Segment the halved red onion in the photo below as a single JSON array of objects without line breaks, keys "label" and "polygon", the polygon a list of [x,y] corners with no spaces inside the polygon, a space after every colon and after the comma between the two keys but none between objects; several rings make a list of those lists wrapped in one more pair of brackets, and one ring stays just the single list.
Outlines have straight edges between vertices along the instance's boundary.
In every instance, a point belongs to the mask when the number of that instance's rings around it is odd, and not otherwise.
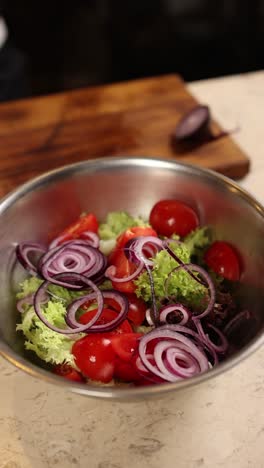
[{"label": "halved red onion", "polygon": [[203,339],[206,343],[206,340],[211,348],[212,347],[217,353],[224,353],[227,351],[228,347],[228,342],[225,336],[224,335],[218,328],[211,324],[207,324],[207,327],[212,329],[217,334],[221,341],[221,344],[217,345],[218,344],[213,343],[209,335],[205,333],[202,325],[200,321],[201,320],[195,320],[195,324],[197,328],[199,334]]},{"label": "halved red onion", "polygon": [[160,311],[160,315],[159,319],[161,323],[171,323],[167,321],[169,315],[173,316],[173,318],[177,319],[177,324],[181,325],[185,325],[189,320],[191,316],[191,312],[185,306],[180,303],[175,303],[177,304],[170,304],[163,307]]},{"label": "halved red onion", "polygon": [[[170,326],[166,325],[148,333],[141,338],[139,344],[139,355],[145,367],[153,374],[159,377],[165,381],[173,382],[185,378],[194,376],[207,371],[209,367],[208,359],[204,351],[199,348],[195,341],[181,333],[181,330],[191,334],[188,328],[175,325]],[[147,356],[147,345],[153,340],[157,340],[153,353],[155,361],[155,366]],[[194,332],[198,338],[198,342],[201,346],[203,343],[198,334]]]},{"label": "halved red onion", "polygon": [[47,249],[42,245],[38,243],[28,242],[23,242],[19,244],[18,244],[16,248],[16,252],[17,258],[23,267],[29,271],[33,276],[37,276],[37,265],[33,264],[29,257],[30,255],[43,256],[45,253]]},{"label": "halved red onion", "polygon": [[[165,292],[167,297],[168,283],[171,276],[175,273],[181,270],[184,270],[190,274],[193,271],[197,272],[202,278],[206,283],[202,285],[207,287],[210,293],[210,296],[208,304],[204,311],[198,315],[193,316],[193,320],[200,319],[204,317],[210,313],[214,307],[216,295],[214,285],[208,273],[201,267],[192,263],[187,264],[183,264],[178,266],[171,271],[168,276],[165,282]],[[200,280],[194,276],[194,279],[201,284]]]},{"label": "halved red onion", "polygon": [[100,275],[106,266],[106,260],[104,255],[97,249],[96,249],[83,240],[78,240],[66,242],[63,245],[50,250],[42,257],[39,263],[39,269],[42,275],[45,279],[61,286],[65,286],[65,283],[55,279],[54,275],[61,273],[76,273],[84,275],[92,280]]},{"label": "halved red onion", "polygon": [[[37,315],[42,322],[49,328],[53,331],[59,333],[67,335],[85,332],[88,328],[87,324],[83,325],[79,323],[77,326],[71,327],[59,328],[50,323],[47,319],[45,315],[42,311],[41,306],[43,298],[46,294],[47,289],[50,284],[50,281],[44,281],[35,294],[34,299],[34,308]],[[70,281],[76,280],[74,281],[81,283],[94,291],[94,297],[96,297],[98,308],[97,312],[91,321],[89,325],[90,326],[96,322],[100,316],[102,312],[103,308],[103,297],[102,293],[94,283],[86,277],[82,275],[75,273],[64,273],[56,276],[62,281],[67,284],[68,277],[70,276]],[[69,325],[68,322],[67,320],[67,325]]]},{"label": "halved red onion", "polygon": [[[116,313],[118,314],[114,319],[104,324],[94,324],[98,319],[97,313],[94,319],[94,317],[84,326],[86,327],[84,331],[90,333],[107,332],[111,331],[121,324],[125,320],[127,316],[128,310],[129,305],[128,300],[125,295],[117,291],[111,290],[101,291],[103,299],[113,299],[120,305],[120,311]],[[77,327],[77,328],[81,325],[76,319],[76,312],[82,305],[88,301],[96,299],[96,293],[91,293],[75,300],[69,305],[67,311],[67,315],[65,319],[68,325],[73,328]]]}]

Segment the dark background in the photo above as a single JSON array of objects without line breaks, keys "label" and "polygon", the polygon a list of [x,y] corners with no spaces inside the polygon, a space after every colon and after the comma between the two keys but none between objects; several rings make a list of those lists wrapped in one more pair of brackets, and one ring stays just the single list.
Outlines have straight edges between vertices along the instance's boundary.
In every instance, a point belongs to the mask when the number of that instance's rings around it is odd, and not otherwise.
[{"label": "dark background", "polygon": [[30,84],[30,94],[42,94],[95,84],[105,83],[173,72],[179,73],[188,81],[250,71],[263,68],[264,25],[264,0],[116,0],[75,0],[69,1],[9,0],[4,3],[4,15],[9,27],[11,41],[22,53],[26,60],[27,68]]}]

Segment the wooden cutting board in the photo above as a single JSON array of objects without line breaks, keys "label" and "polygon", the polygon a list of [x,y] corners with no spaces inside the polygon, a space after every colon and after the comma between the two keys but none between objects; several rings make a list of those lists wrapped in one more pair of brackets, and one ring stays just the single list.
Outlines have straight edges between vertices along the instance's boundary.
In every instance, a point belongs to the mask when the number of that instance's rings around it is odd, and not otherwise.
[{"label": "wooden cutting board", "polygon": [[[249,169],[249,159],[229,136],[197,146],[172,146],[171,137],[180,118],[197,103],[187,90],[182,80],[176,75],[165,76],[97,87],[92,87],[54,95],[0,104],[0,197],[19,184],[45,171],[67,164],[91,158],[116,155],[129,156],[140,156],[168,158],[198,165],[216,170],[233,178],[242,178]],[[221,130],[214,121],[211,129],[215,134]]]}]

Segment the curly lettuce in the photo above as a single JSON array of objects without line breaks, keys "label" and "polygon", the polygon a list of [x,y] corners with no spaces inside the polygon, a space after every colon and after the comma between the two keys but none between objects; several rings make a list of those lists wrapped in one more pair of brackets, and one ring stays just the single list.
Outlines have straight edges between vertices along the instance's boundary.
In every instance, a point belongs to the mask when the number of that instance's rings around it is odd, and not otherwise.
[{"label": "curly lettuce", "polygon": [[[35,352],[37,356],[48,363],[57,364],[67,363],[74,367],[74,359],[71,350],[74,341],[68,337],[62,334],[53,331],[44,324],[37,316],[32,305],[29,304],[25,306],[25,311],[22,315],[21,323],[17,325],[17,330],[22,332],[26,338],[25,345],[25,349]],[[42,306],[42,311],[49,322],[53,325],[63,329],[66,325],[65,318],[67,305],[75,298],[85,293],[70,291],[62,287],[54,285],[49,285],[49,293],[51,298],[47,303]],[[42,283],[44,281],[35,277],[30,277],[21,283],[20,287],[21,289],[17,294],[17,299],[22,299],[30,294],[34,294]],[[84,336],[81,333],[78,337]]]},{"label": "curly lettuce", "polygon": [[[199,309],[203,304],[207,297],[207,291],[205,287],[193,279],[186,271],[182,269],[175,271],[174,270],[179,264],[166,250],[162,250],[154,258],[154,265],[152,270],[152,274],[156,299],[160,302],[167,296],[173,297],[175,301],[178,301],[186,305],[195,309]],[[143,272],[134,282],[136,286],[136,294],[147,302],[151,302],[151,291],[149,277],[147,272]],[[171,243],[170,247],[178,258],[185,263],[191,263],[191,251],[187,244],[183,243]]]},{"label": "curly lettuce", "polygon": [[138,226],[149,226],[149,224],[145,223],[143,219],[139,217],[133,217],[124,211],[118,211],[114,212],[109,212],[106,218],[106,222],[99,225],[99,231],[98,231],[100,239],[107,240],[116,239],[122,232],[131,227]]}]

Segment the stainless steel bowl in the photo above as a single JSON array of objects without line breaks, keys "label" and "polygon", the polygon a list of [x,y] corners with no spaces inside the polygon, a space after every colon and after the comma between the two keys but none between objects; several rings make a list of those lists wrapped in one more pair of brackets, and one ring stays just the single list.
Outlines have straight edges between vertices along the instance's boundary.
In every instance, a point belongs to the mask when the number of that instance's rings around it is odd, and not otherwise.
[{"label": "stainless steel bowl", "polygon": [[[63,386],[73,392],[92,397],[116,399],[130,399],[157,396],[202,382],[224,372],[241,361],[258,348],[264,341],[263,325],[264,257],[264,209],[251,196],[230,180],[218,174],[191,166],[165,160],[136,158],[109,158],[73,164],[45,174],[20,187],[0,202],[0,256],[1,272],[0,291],[1,295],[0,316],[0,353],[16,366],[32,375]],[[21,278],[22,269],[15,266],[14,259],[14,247],[17,242],[28,240],[45,242],[50,234],[57,232],[74,219],[83,211],[94,211],[101,220],[111,210],[126,210],[135,215],[148,216],[150,209],[156,201],[166,198],[176,198],[188,202],[199,212],[201,223],[213,225],[218,238],[232,242],[243,255],[243,273],[241,281],[240,299],[243,307],[248,307],[256,313],[257,320],[243,331],[239,339],[239,350],[225,361],[206,374],[178,383],[139,388],[105,387],[97,387],[89,385],[75,384],[54,375],[32,361],[24,350],[22,337],[15,331],[18,318],[15,307],[14,295],[18,283]]]}]

